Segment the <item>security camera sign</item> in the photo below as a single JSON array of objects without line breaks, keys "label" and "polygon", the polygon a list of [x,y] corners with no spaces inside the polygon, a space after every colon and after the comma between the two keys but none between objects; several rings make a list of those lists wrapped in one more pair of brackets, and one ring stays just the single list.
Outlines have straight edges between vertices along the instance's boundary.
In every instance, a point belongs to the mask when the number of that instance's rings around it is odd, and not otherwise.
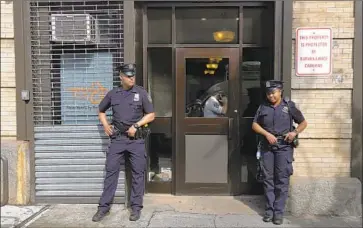
[{"label": "security camera sign", "polygon": [[296,31],[296,42],[295,67],[297,76],[327,76],[331,75],[332,71],[332,28],[298,28]]}]

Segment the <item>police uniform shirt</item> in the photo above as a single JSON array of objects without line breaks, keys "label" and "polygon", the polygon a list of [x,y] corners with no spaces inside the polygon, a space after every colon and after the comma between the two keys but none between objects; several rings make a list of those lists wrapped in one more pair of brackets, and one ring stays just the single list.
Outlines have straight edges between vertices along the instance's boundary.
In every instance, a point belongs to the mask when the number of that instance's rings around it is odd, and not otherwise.
[{"label": "police uniform shirt", "polygon": [[222,107],[218,101],[214,96],[212,96],[206,101],[204,109],[204,117],[217,117],[222,115]]},{"label": "police uniform shirt", "polygon": [[[283,99],[279,105],[275,107],[271,104],[267,103],[260,105],[260,106],[255,115],[253,121],[257,123],[264,129],[270,133],[277,135],[281,135],[285,133],[290,132],[293,120],[295,123],[299,124],[305,120],[305,119],[302,113],[296,106],[294,102],[289,101],[289,108],[287,102]],[[292,115],[292,119],[291,121],[289,111]]]},{"label": "police uniform shirt", "polygon": [[127,125],[131,125],[142,119],[143,115],[154,112],[152,102],[150,97],[144,88],[135,85],[129,90],[125,90],[121,87],[115,88],[108,92],[99,105],[99,112],[105,112],[108,108],[112,107],[113,117],[113,121],[121,122]]}]

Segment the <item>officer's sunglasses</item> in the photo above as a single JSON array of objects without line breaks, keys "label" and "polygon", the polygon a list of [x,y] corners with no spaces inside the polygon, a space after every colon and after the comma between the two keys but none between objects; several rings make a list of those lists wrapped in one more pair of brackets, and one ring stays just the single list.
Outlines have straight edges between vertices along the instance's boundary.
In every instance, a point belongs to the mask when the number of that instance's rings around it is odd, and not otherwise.
[{"label": "officer's sunglasses", "polygon": [[266,92],[266,95],[270,95],[274,94],[279,91],[282,91],[278,88],[276,88],[272,90]]},{"label": "officer's sunglasses", "polygon": [[123,73],[122,76],[129,78],[134,78],[136,76],[134,75],[130,75]]}]

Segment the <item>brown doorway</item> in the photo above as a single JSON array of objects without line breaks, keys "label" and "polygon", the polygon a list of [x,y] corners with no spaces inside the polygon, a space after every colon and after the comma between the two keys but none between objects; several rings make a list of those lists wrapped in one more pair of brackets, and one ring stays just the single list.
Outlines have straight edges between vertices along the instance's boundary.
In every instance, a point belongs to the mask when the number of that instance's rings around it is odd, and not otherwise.
[{"label": "brown doorway", "polygon": [[[176,194],[212,194],[231,195],[238,191],[240,177],[239,151],[236,147],[238,143],[238,123],[239,85],[239,48],[176,48],[176,55],[176,161]],[[226,108],[223,107],[227,99]],[[203,110],[197,109],[204,106]]]},{"label": "brown doorway", "polygon": [[[251,2],[198,4],[169,2],[145,3],[138,2],[136,10],[136,23],[140,29],[136,29],[136,63],[143,68],[137,76],[138,83],[146,88],[152,98],[156,115],[155,121],[150,125],[151,131],[150,144],[148,148],[148,161],[146,187],[146,193],[164,193],[193,195],[194,194],[226,195],[235,194],[259,194],[257,190],[262,189],[261,185],[255,181],[256,157],[255,133],[251,130],[252,119],[260,103],[259,85],[265,80],[274,78],[280,71],[279,45],[275,46],[282,34],[274,34],[274,28],[278,28],[274,23],[275,2]],[[190,115],[190,106],[212,86],[217,87],[221,84],[227,87],[229,101],[226,116],[208,117]],[[218,68],[212,73],[214,65],[206,66],[211,63],[211,59],[219,59]],[[222,31],[226,36],[218,37]]]}]

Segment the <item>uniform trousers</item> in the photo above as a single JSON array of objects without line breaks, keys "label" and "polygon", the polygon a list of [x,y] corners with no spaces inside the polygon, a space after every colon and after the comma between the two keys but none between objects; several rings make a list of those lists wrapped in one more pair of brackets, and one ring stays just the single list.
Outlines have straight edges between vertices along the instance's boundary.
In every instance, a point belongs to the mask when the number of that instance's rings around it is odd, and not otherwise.
[{"label": "uniform trousers", "polygon": [[121,165],[125,165],[125,156],[127,152],[131,165],[132,177],[130,201],[131,209],[136,212],[143,208],[143,198],[145,185],[146,157],[145,140],[141,139],[136,140],[128,138],[127,136],[119,136],[111,140],[106,157],[106,163],[105,167],[106,173],[104,181],[104,188],[99,203],[99,209],[103,212],[109,211],[111,203],[112,203],[115,193],[117,187],[120,170]]},{"label": "uniform trousers", "polygon": [[270,149],[262,152],[262,159],[263,169],[262,167],[264,182],[263,180],[265,200],[266,200],[265,211],[266,215],[272,216],[279,217],[283,216],[285,208],[286,201],[288,196],[289,185],[289,181],[290,177],[293,173],[293,148],[290,146],[286,146],[280,147],[274,149]]}]

